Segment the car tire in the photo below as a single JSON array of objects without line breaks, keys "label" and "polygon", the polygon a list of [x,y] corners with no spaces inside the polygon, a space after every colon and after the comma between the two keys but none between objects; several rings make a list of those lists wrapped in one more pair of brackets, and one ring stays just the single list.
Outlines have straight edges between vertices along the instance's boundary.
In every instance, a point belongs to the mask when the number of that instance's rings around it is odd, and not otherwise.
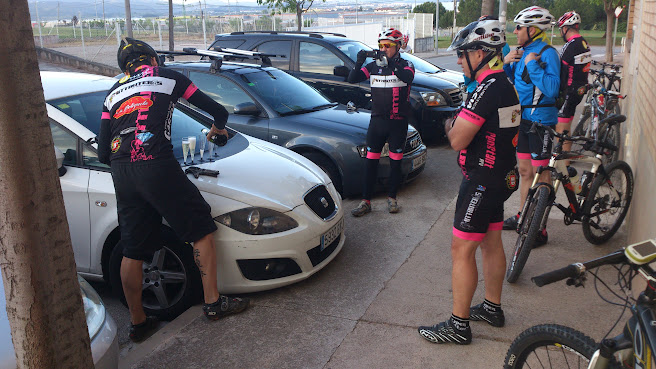
[{"label": "car tire", "polygon": [[343,197],[343,190],[341,176],[338,169],[332,161],[327,157],[323,154],[314,152],[303,152],[300,154],[318,166],[328,175],[336,189]]},{"label": "car tire", "polygon": [[[162,226],[163,247],[160,251],[156,252],[152,260],[143,264],[144,273],[143,278],[142,301],[146,315],[155,316],[161,320],[172,320],[200,300],[202,296],[202,283],[199,271],[193,259],[193,249],[191,245],[181,242],[170,228]],[[123,255],[123,244],[119,241],[112,251],[109,262],[109,279],[114,294],[127,306],[123,291],[120,272]]]}]

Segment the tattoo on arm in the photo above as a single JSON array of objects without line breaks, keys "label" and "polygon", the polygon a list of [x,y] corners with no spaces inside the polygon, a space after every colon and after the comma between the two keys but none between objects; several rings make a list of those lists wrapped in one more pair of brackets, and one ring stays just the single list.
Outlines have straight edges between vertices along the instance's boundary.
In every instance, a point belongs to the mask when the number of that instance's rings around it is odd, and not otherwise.
[{"label": "tattoo on arm", "polygon": [[200,261],[200,252],[198,249],[194,249],[193,252],[195,263],[200,271],[201,277],[204,277],[206,274]]}]

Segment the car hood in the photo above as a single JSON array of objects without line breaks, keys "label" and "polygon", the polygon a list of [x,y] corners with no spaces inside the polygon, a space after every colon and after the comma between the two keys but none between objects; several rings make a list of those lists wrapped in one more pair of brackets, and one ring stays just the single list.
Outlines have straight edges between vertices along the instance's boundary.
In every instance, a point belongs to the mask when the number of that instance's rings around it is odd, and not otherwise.
[{"label": "car hood", "polygon": [[446,80],[455,84],[458,85],[461,83],[464,83],[464,73],[451,70],[445,69],[444,70],[430,75]]},{"label": "car hood", "polygon": [[357,134],[361,135],[366,134],[370,121],[371,116],[369,110],[348,111],[345,105],[341,104],[332,107],[309,113],[294,115],[289,115],[284,118],[297,124],[317,127],[318,126],[323,128],[340,132],[342,135],[346,133]]},{"label": "car hood", "polygon": [[458,85],[445,79],[441,78],[444,72],[436,74],[427,74],[422,72],[416,71],[412,85],[413,86],[422,87],[433,90],[449,90],[454,88],[458,88]]},{"label": "car hood", "polygon": [[239,134],[230,139],[227,145],[218,149],[220,159],[213,162],[194,165],[201,168],[220,171],[219,177],[201,176],[197,179],[189,177],[201,191],[229,198],[233,200],[255,206],[270,205],[276,204],[278,208],[289,210],[304,203],[303,197],[310,189],[319,184],[327,185],[330,181],[326,174],[316,165],[300,155],[279,146],[254,138]]}]

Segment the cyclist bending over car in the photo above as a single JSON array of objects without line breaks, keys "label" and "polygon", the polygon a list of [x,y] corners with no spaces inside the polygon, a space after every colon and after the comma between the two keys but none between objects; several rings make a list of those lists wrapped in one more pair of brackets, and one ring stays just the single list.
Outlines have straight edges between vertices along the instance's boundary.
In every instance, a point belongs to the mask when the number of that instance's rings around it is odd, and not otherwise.
[{"label": "cyclist bending over car", "polygon": [[[522,111],[517,144],[517,155],[520,178],[520,209],[522,209],[538,166],[549,164],[552,148],[552,137],[545,131],[533,133],[529,131],[534,122],[548,126],[556,125],[558,112],[555,103],[560,89],[560,60],[557,52],[549,43],[545,31],[551,27],[553,16],[546,9],[536,6],[531,6],[519,12],[514,19],[516,26],[514,33],[520,46],[510,52],[504,59],[504,69],[515,86],[518,93]],[[516,229],[519,213],[505,220],[502,229]],[[535,246],[545,245],[548,239],[546,228],[537,235]],[[540,182],[551,183],[550,172],[546,171],[540,176]]]},{"label": "cyclist bending over car", "polygon": [[[478,82],[478,86],[474,92],[468,95],[465,105],[455,119],[446,122],[445,131],[453,149],[459,151],[458,162],[462,170],[463,177],[456,205],[451,246],[453,303],[451,317],[445,321],[431,326],[422,326],[417,329],[421,336],[432,343],[454,343],[463,345],[471,343],[472,337],[469,321],[485,321],[498,328],[505,325],[505,317],[501,307],[501,295],[506,263],[501,235],[504,203],[516,188],[517,184],[516,162],[514,141],[519,123],[519,100],[513,86],[503,69],[502,47],[506,44],[505,33],[497,19],[472,22],[460,31],[449,48],[457,50],[458,62],[466,76]],[[475,256],[478,246],[482,251],[485,286],[485,299],[481,304],[470,307],[479,280]]]},{"label": "cyclist bending over car", "polygon": [[402,180],[401,160],[402,160],[407,133],[410,108],[409,98],[411,85],[414,78],[415,70],[412,63],[400,57],[400,51],[403,34],[394,28],[389,28],[380,33],[378,39],[380,49],[377,53],[375,60],[363,66],[368,56],[366,50],[358,51],[355,67],[348,76],[348,83],[357,83],[370,79],[372,102],[371,117],[366,138],[367,147],[365,176],[362,200],[356,208],[351,211],[352,215],[358,217],[366,214],[372,211],[371,201],[376,183],[378,165],[382,150],[387,141],[389,148],[389,155],[391,172],[388,183],[388,210],[391,214],[401,211],[397,201],[397,192]]},{"label": "cyclist bending over car", "polygon": [[175,71],[158,66],[158,54],[146,42],[124,37],[117,52],[118,65],[125,74],[110,90],[104,102],[98,139],[98,157],[101,162],[110,165],[115,189],[123,255],[120,273],[125,297],[130,311],[131,323],[129,338],[136,342],[143,340],[156,328],[157,322],[154,317],[146,317],[142,304],[143,262],[152,260],[154,253],[162,248],[161,226],[163,216],[182,242],[193,243],[195,261],[201,274],[205,303],[202,310],[208,319],[215,320],[228,314],[241,312],[248,307],[249,300],[220,296],[217,287],[217,264],[213,233],[217,228],[210,214],[210,207],[195,186],[185,175],[173,153],[171,142],[171,123],[174,107],[179,98],[184,98],[213,116],[215,121],[208,137],[227,134],[225,127],[228,116],[226,109],[203,93],[185,76]]}]

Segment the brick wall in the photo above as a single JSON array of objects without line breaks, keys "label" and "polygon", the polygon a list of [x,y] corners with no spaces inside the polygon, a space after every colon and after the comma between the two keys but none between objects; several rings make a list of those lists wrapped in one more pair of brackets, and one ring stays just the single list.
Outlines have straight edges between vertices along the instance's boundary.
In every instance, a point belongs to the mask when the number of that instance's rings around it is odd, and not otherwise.
[{"label": "brick wall", "polygon": [[629,119],[623,129],[626,134],[624,144],[624,158],[633,168],[635,180],[634,196],[627,222],[630,243],[656,237],[656,229],[655,225],[656,215],[656,173],[656,0],[631,0],[629,12],[629,45],[626,49],[622,92],[629,95],[623,105],[623,110]]}]

